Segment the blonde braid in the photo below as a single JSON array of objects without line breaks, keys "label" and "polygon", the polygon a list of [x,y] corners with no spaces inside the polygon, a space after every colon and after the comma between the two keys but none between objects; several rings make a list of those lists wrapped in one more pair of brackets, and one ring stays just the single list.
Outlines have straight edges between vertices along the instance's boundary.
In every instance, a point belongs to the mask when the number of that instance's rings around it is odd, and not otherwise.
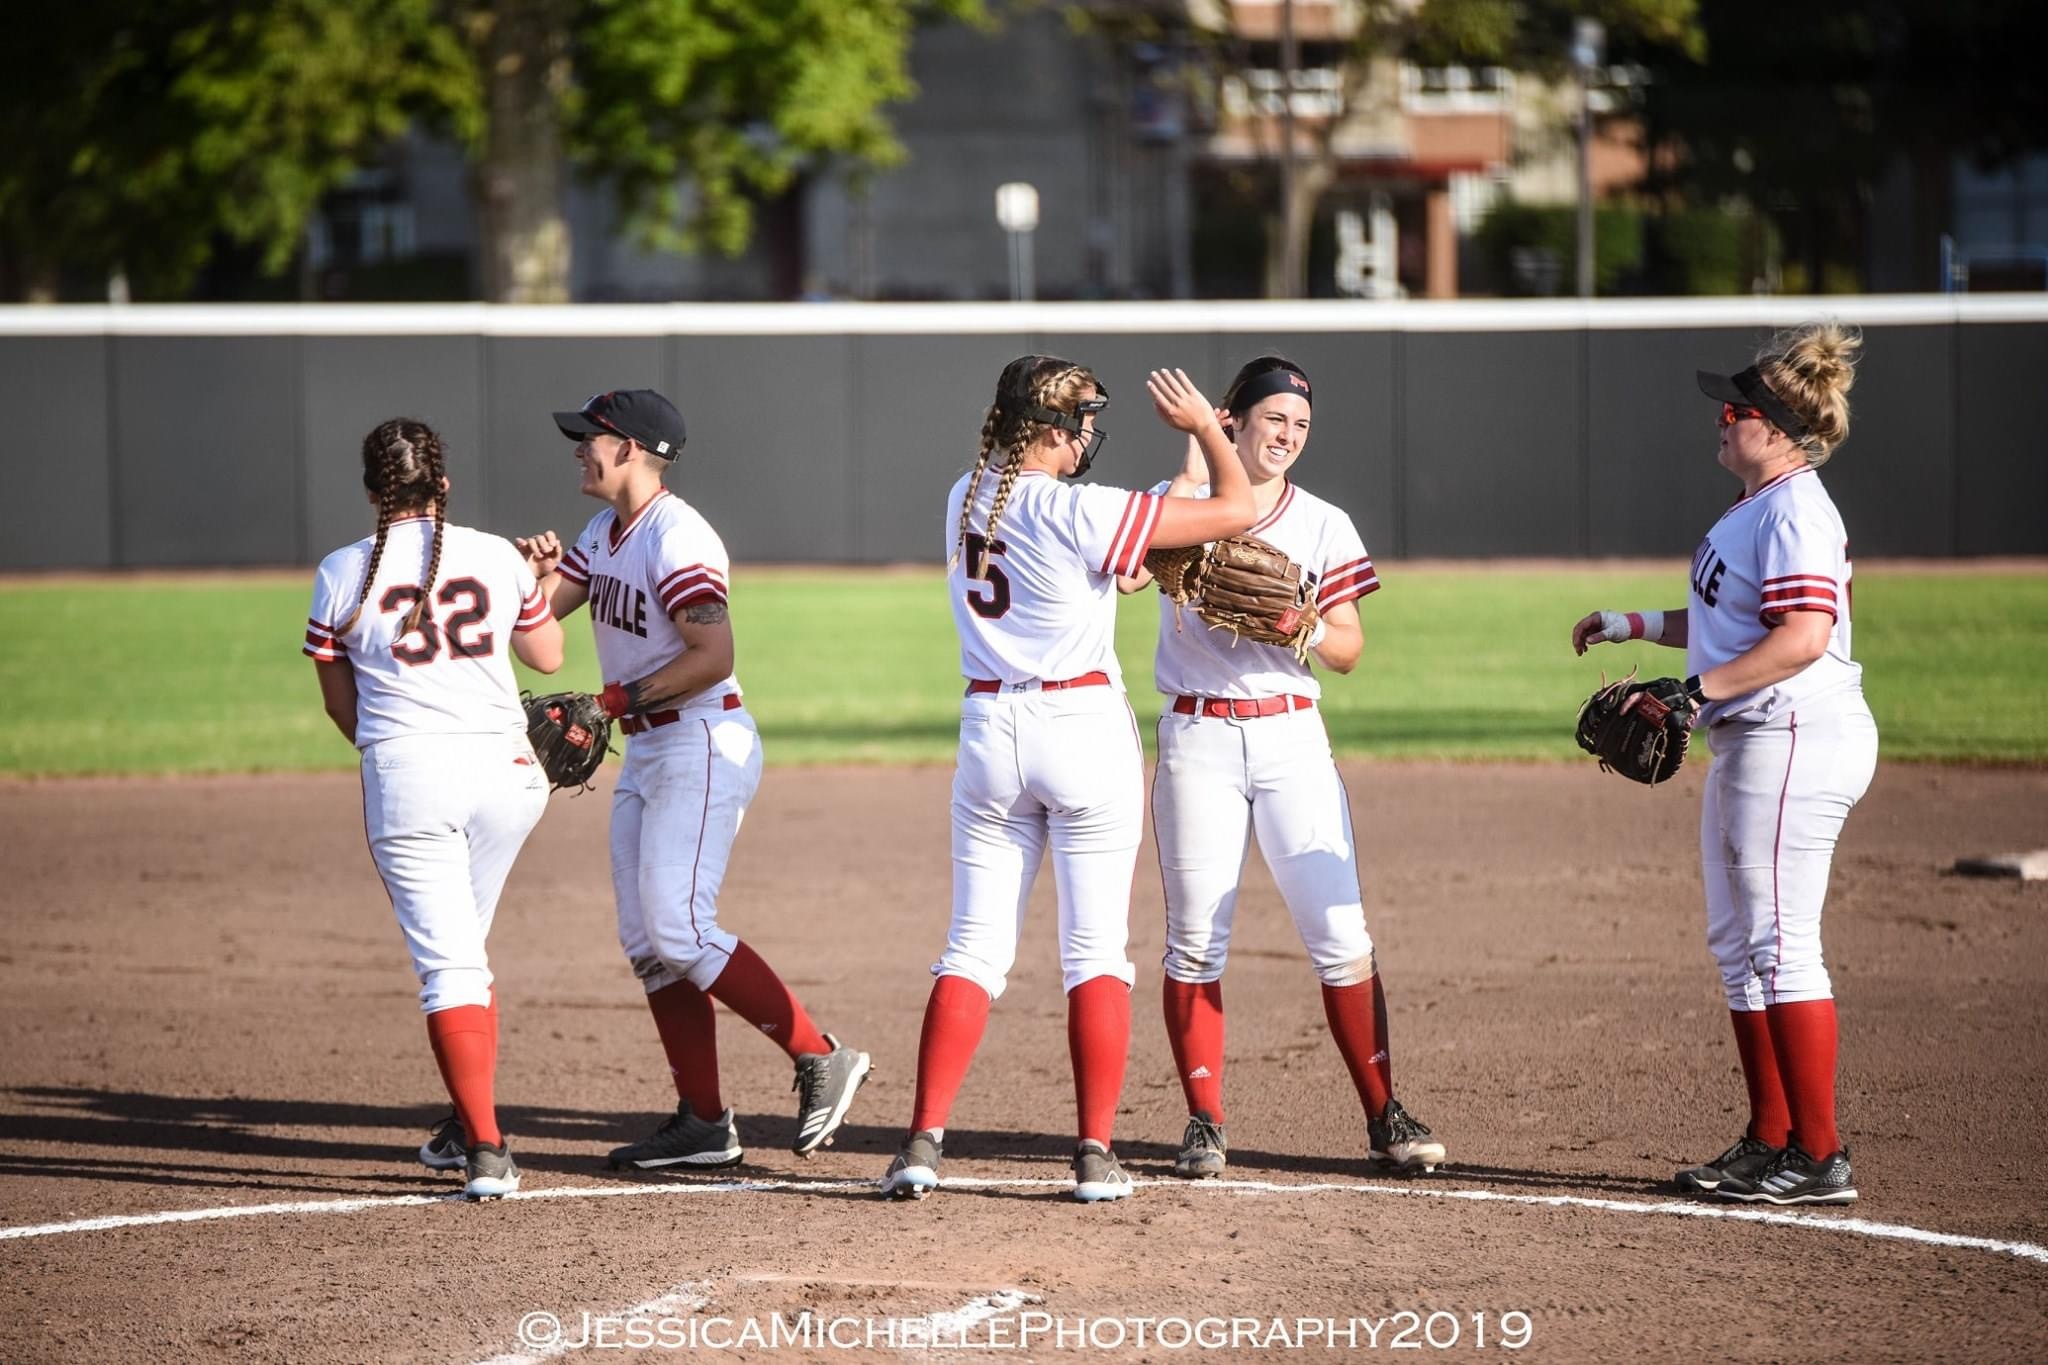
[{"label": "blonde braid", "polygon": [[1014,437],[1006,452],[1006,462],[992,504],[986,524],[986,539],[992,545],[996,540],[998,524],[1011,491],[1020,472],[1022,458],[1030,441],[1020,432]]},{"label": "blonde braid", "polygon": [[[964,551],[970,524],[970,516],[977,492],[995,447],[995,436],[999,423],[999,409],[991,405],[985,418],[973,473],[965,492],[956,538],[955,553],[949,558],[947,566],[949,570]],[[985,566],[979,564],[969,564],[970,577],[978,576]]]}]

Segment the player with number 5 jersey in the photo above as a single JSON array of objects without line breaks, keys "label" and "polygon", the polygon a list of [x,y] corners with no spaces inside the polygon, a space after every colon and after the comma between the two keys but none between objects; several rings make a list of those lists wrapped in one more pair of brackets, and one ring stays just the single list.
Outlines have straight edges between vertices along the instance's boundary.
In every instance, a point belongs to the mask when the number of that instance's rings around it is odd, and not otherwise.
[{"label": "player with number 5 jersey", "polygon": [[517,1189],[520,1178],[497,1123],[494,1099],[499,1005],[484,946],[505,881],[524,841],[543,813],[548,788],[525,736],[525,718],[510,665],[511,654],[543,673],[561,667],[563,635],[523,556],[505,539],[445,522],[448,481],[441,438],[422,422],[399,419],[378,425],[362,443],[363,481],[377,512],[376,534],[327,555],[317,573],[304,651],[315,660],[326,711],[342,734],[360,747],[366,838],[414,962],[430,1042],[454,1108],[419,1151],[429,1168],[464,1171],[469,1198],[500,1197]]},{"label": "player with number 5 jersey", "polygon": [[911,1132],[881,1182],[884,1195],[920,1199],[935,1187],[948,1116],[1016,956],[1021,921],[1039,865],[1050,849],[1058,902],[1058,937],[1078,1114],[1074,1196],[1083,1203],[1127,1198],[1133,1189],[1110,1147],[1128,1052],[1133,968],[1126,954],[1131,887],[1143,819],[1142,751],[1113,646],[1117,575],[1136,572],[1149,546],[1182,547],[1242,531],[1254,520],[1250,488],[1209,403],[1180,371],[1153,371],[1147,387],[1162,420],[1197,437],[1210,466],[1215,496],[1199,500],[1065,482],[1087,473],[1106,436],[1096,424],[1108,394],[1087,367],[1054,357],[1029,354],[1010,363],[1001,373],[973,468],[952,486],[946,512],[949,591],[966,682],[952,801],[953,913],[922,1027]]}]

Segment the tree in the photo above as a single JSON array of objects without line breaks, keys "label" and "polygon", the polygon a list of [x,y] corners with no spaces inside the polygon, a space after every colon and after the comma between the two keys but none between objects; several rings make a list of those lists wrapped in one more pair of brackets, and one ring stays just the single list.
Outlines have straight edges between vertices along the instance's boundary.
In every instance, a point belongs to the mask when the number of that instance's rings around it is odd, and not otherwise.
[{"label": "tree", "polygon": [[151,0],[78,0],[50,10],[48,41],[9,44],[0,61],[0,136],[11,151],[0,168],[0,260],[30,294],[50,294],[61,271],[125,271],[151,295],[181,292],[222,239],[258,248],[270,271],[287,264],[320,197],[416,121],[454,133],[474,154],[486,297],[510,303],[566,300],[570,241],[561,201],[565,165],[611,184],[630,232],[656,248],[742,250],[751,231],[754,200],[783,191],[801,168],[829,157],[870,167],[901,158],[884,109],[915,92],[905,69],[914,24],[928,17],[981,18],[981,0]]},{"label": "tree", "polygon": [[0,45],[0,241],[0,293],[53,300],[66,272],[101,281],[121,271],[141,297],[182,294],[221,239],[256,248],[271,271],[288,264],[317,200],[417,118],[434,118],[460,131],[470,129],[475,108],[473,67],[436,17],[433,0],[103,0],[68,0],[40,9],[37,39]]},{"label": "tree", "polygon": [[[1338,144],[1345,132],[1374,118],[1380,111],[1375,82],[1397,78],[1399,64],[1502,66],[1561,78],[1568,69],[1567,55],[1576,18],[1599,18],[1615,40],[1692,52],[1700,42],[1692,0],[1350,0],[1354,25],[1322,62],[1337,72],[1336,115],[1300,124],[1310,151],[1297,163],[1278,227],[1279,238],[1269,256],[1269,293],[1295,298],[1304,290],[1301,269],[1316,208],[1338,176]],[[1292,279],[1280,263],[1294,262]]]},{"label": "tree", "polygon": [[2048,86],[2038,78],[2038,55],[2048,41],[2048,9],[2033,0],[1867,0],[1856,6],[1788,6],[1768,0],[1702,0],[1703,51],[1697,58],[1653,50],[1640,56],[1653,75],[1646,106],[1653,136],[1678,148],[1681,156],[1666,181],[1677,194],[1698,204],[1739,197],[1773,221],[1810,289],[1830,279],[1854,281],[1861,272],[1876,185],[1902,157],[1915,174],[1915,237],[1924,249],[1923,284],[1935,285],[1933,239],[1951,219],[1946,185],[1958,156],[1990,169],[2048,145]]}]

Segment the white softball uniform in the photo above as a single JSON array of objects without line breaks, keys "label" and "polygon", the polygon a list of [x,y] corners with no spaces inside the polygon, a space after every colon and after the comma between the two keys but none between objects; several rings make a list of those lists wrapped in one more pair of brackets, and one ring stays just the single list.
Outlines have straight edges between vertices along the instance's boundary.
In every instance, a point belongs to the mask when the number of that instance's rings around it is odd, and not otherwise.
[{"label": "white softball uniform", "polygon": [[[1166,973],[1179,982],[1217,981],[1224,973],[1245,857],[1253,831],[1320,979],[1333,987],[1359,984],[1374,975],[1373,947],[1364,916],[1347,792],[1337,771],[1316,702],[1322,690],[1312,671],[1288,649],[1241,640],[1162,598],[1154,677],[1168,699],[1158,725],[1159,757],[1153,785],[1154,823],[1167,902]],[[1322,612],[1378,589],[1380,583],[1362,540],[1347,514],[1289,482],[1271,513],[1250,530],[1304,567]]]},{"label": "white softball uniform", "polygon": [[320,661],[350,663],[356,680],[365,826],[370,849],[412,956],[423,1012],[489,1003],[492,980],[484,947],[499,898],[518,851],[544,810],[548,787],[525,736],[525,721],[509,659],[510,637],[549,621],[551,612],[522,556],[504,538],[446,524],[436,584],[419,631],[401,633],[417,599],[433,522],[420,516],[395,521],[360,616],[344,635],[335,628],[355,608],[375,538],[366,538],[326,556],[317,573],[303,652]]},{"label": "white softball uniform", "polygon": [[[743,816],[760,782],[762,758],[756,723],[743,708],[736,676],[729,676],[677,708],[626,718],[627,754],[614,792],[610,840],[619,942],[648,993],[685,979],[705,990],[719,977],[739,939],[717,924],[717,899]],[[586,587],[597,655],[607,681],[634,681],[655,672],[688,649],[673,616],[696,605],[727,603],[730,562],[721,539],[697,511],[663,488],[625,524],[609,508],[596,515],[564,556],[559,569],[565,580]]]},{"label": "white softball uniform", "polygon": [[[1126,952],[1131,885],[1143,822],[1142,752],[1113,646],[1117,575],[1137,572],[1158,522],[1159,498],[1127,490],[1065,483],[1040,472],[1016,477],[992,542],[981,537],[1000,477],[992,472],[983,478],[970,523],[987,555],[957,554],[946,578],[967,679],[952,805],[953,908],[946,947],[932,973],[964,977],[999,998],[1014,960],[1024,912],[1041,859],[1050,847],[1056,884],[1063,988],[1068,991],[1097,976],[1112,976],[1130,986],[1136,977]],[[968,480],[964,475],[949,494],[945,524],[951,556]]]},{"label": "white softball uniform", "polygon": [[1835,843],[1848,813],[1868,788],[1877,761],[1877,728],[1861,691],[1861,668],[1851,659],[1851,570],[1844,524],[1815,471],[1801,470],[1773,481],[1731,507],[1705,537],[1694,557],[1688,612],[1688,672],[1698,674],[1753,649],[1785,611],[1825,611],[1835,621],[1824,656],[1790,679],[1746,696],[1708,703],[1698,719],[1714,754],[1703,803],[1700,840],[1710,946],[1720,967],[1730,1008],[1753,1012],[1774,1004],[1832,997],[1820,941],[1820,922]]}]

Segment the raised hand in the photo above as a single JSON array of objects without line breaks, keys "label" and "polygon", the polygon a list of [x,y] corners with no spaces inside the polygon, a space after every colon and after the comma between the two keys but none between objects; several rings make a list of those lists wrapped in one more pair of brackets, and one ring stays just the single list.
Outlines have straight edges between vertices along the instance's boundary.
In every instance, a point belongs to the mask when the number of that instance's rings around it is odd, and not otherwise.
[{"label": "raised hand", "polygon": [[1191,434],[1199,433],[1209,426],[1218,425],[1216,410],[1182,370],[1152,370],[1147,381],[1147,390],[1161,419],[1173,428]]}]

